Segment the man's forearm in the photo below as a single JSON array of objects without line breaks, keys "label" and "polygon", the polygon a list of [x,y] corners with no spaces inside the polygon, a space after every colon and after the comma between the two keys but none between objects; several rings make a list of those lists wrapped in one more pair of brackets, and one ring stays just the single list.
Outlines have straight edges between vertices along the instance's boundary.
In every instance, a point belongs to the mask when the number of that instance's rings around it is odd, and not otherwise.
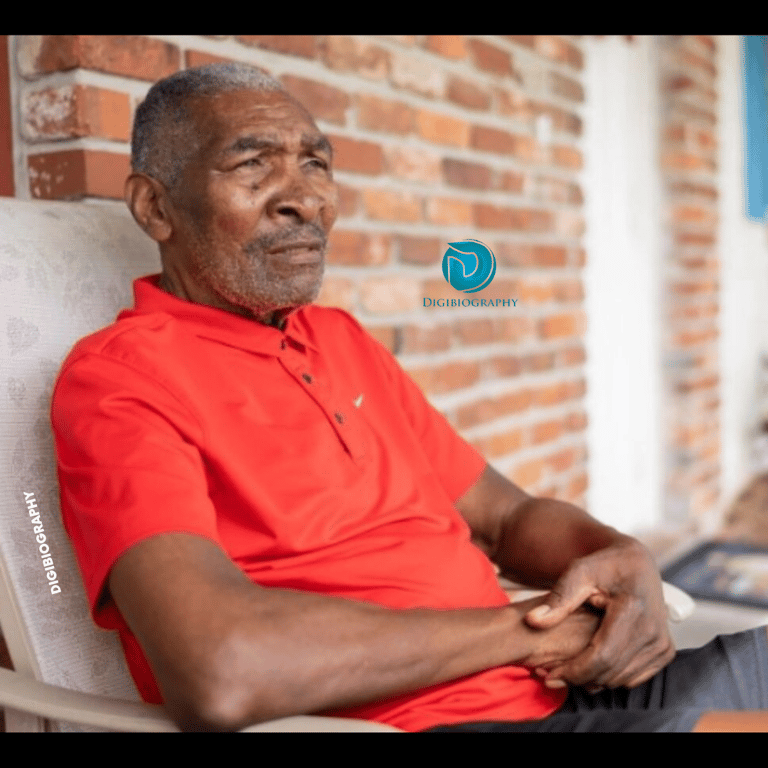
[{"label": "man's forearm", "polygon": [[214,727],[241,728],[253,723],[289,715],[356,706],[453,680],[489,668],[522,661],[534,652],[533,632],[524,625],[520,607],[436,611],[423,609],[393,610],[358,602],[282,590],[262,590],[248,620],[240,623],[222,647],[226,667],[220,668],[213,718],[206,718]]},{"label": "man's forearm", "polygon": [[134,546],[116,562],[109,579],[110,592],[150,663],[169,713],[183,729],[236,730],[271,718],[358,705],[415,690],[501,665],[519,663],[531,667],[568,657],[585,647],[595,629],[594,617],[585,617],[562,631],[543,632],[528,627],[522,617],[542,601],[490,608],[443,611],[423,609],[395,610],[350,600],[283,589],[266,589],[253,584],[215,544],[201,537],[178,533],[151,537]]},{"label": "man's forearm", "polygon": [[569,503],[548,499],[530,497],[519,504],[501,527],[496,548],[490,555],[505,575],[523,584],[544,588],[550,588],[574,560],[602,549],[619,544],[640,546],[635,540],[597,521],[579,508]]}]

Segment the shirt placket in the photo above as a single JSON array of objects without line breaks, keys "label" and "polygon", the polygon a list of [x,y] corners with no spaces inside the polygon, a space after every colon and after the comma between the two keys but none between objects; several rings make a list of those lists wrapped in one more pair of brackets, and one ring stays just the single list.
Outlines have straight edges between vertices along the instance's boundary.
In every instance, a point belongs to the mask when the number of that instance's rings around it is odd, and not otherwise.
[{"label": "shirt placket", "polygon": [[346,403],[331,385],[330,379],[324,369],[319,366],[312,366],[308,353],[299,351],[288,339],[284,338],[279,343],[278,359],[285,369],[320,408],[339,439],[354,460],[361,461],[366,457],[365,444],[358,414],[352,402]]}]

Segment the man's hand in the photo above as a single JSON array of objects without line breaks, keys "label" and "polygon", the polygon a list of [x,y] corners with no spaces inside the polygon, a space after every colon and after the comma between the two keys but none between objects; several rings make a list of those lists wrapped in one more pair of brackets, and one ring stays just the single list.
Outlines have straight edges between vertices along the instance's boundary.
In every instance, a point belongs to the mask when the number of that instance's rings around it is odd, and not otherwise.
[{"label": "man's hand", "polygon": [[559,680],[586,686],[591,690],[602,688],[635,687],[653,676],[674,658],[675,652],[669,633],[660,578],[650,555],[644,547],[630,537],[624,537],[621,542],[576,560],[565,571],[541,606],[532,609],[526,616],[526,621],[532,628],[551,629],[574,614],[585,602],[604,611],[604,618],[585,649],[568,662],[548,667],[546,678],[550,685]]},{"label": "man's hand", "polygon": [[[516,663],[534,669],[538,675],[545,675],[548,670],[560,667],[584,651],[588,646],[600,624],[602,612],[587,605],[571,612],[558,623],[548,629],[533,629],[529,627],[527,641],[530,651]],[[539,606],[547,605],[548,594],[514,603],[514,606],[524,617]]]}]

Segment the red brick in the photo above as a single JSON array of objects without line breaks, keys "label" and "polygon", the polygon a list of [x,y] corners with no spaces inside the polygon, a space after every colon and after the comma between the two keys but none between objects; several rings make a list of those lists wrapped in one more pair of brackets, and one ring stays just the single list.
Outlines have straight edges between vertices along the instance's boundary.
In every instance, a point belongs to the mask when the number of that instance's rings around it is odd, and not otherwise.
[{"label": "red brick", "polygon": [[696,86],[696,82],[689,76],[682,74],[678,74],[670,76],[666,83],[666,89],[673,91],[679,91],[689,89]]},{"label": "red brick", "polygon": [[512,153],[516,145],[515,141],[516,137],[512,134],[506,131],[494,128],[482,126],[473,126],[471,136],[471,146],[478,149],[498,153]]},{"label": "red brick", "polygon": [[699,56],[689,51],[681,51],[679,52],[682,62],[688,65],[699,69],[705,72],[713,78],[716,77],[717,73],[716,67],[707,59],[701,56]]},{"label": "red brick", "polygon": [[491,363],[492,369],[495,375],[501,377],[509,377],[517,375],[524,369],[520,358],[512,356],[504,356],[492,358]]},{"label": "red brick", "polygon": [[673,283],[670,289],[675,293],[681,295],[716,293],[718,288],[717,283],[710,281],[702,281],[698,282],[689,282]]},{"label": "red brick", "polygon": [[504,37],[511,42],[532,49],[536,46],[536,35],[505,35]]},{"label": "red brick", "polygon": [[490,108],[491,102],[491,96],[488,90],[474,83],[458,77],[451,77],[448,83],[447,96],[449,100],[460,105],[471,109],[482,110],[486,110]]},{"label": "red brick", "polygon": [[588,489],[588,476],[586,473],[582,473],[569,482],[566,491],[566,500],[574,500],[582,495]]},{"label": "red brick", "polygon": [[382,80],[387,78],[390,70],[390,55],[387,50],[379,46],[355,40],[349,37],[337,36],[328,36],[325,40],[323,47],[323,57],[326,64],[334,70],[345,71],[350,71],[367,79]]},{"label": "red brick", "polygon": [[496,434],[482,441],[484,455],[495,457],[502,456],[517,451],[523,446],[524,438],[523,430],[519,429],[515,429],[500,434]]},{"label": "red brick", "polygon": [[408,105],[403,102],[389,100],[370,95],[359,95],[356,100],[357,108],[357,123],[361,127],[379,131],[384,131],[402,134],[409,134],[414,128],[414,110]]},{"label": "red brick", "polygon": [[689,245],[712,246],[716,244],[716,237],[713,235],[700,233],[684,232],[682,233],[678,233],[675,237],[675,242],[680,245]]},{"label": "red brick", "polygon": [[394,355],[397,351],[397,345],[398,329],[391,326],[376,326],[372,327],[366,326],[366,329],[373,338],[380,342],[384,346]]},{"label": "red brick", "polygon": [[430,196],[427,200],[427,220],[432,223],[453,226],[472,223],[472,204],[464,200],[445,198]]},{"label": "red brick", "polygon": [[442,162],[443,173],[446,183],[455,186],[476,189],[487,189],[491,187],[492,171],[488,165],[449,158],[445,158]]},{"label": "red brick", "polygon": [[331,135],[330,138],[334,148],[334,169],[370,174],[381,174],[384,169],[384,158],[381,146],[375,143],[335,135]]},{"label": "red brick", "polygon": [[211,64],[226,63],[236,62],[236,59],[229,58],[216,55],[206,52],[195,50],[188,50],[185,54],[186,67],[191,68],[203,66]]},{"label": "red brick", "polygon": [[424,110],[418,110],[416,117],[416,127],[418,132],[423,138],[436,143],[464,147],[469,146],[470,126],[466,121],[451,116]]},{"label": "red brick", "polygon": [[471,39],[466,43],[478,68],[499,75],[508,75],[512,74],[512,59],[509,53],[491,44],[481,40]]},{"label": "red brick", "polygon": [[534,104],[525,94],[514,91],[509,91],[502,88],[497,88],[496,91],[498,110],[501,115],[514,117],[516,119],[522,121],[531,121],[536,115],[537,111]]},{"label": "red brick", "polygon": [[494,326],[492,321],[487,318],[473,320],[463,320],[454,324],[454,332],[461,343],[465,345],[480,344],[494,341]]},{"label": "red brick", "polygon": [[393,191],[386,189],[368,189],[363,192],[363,201],[367,215],[372,219],[381,220],[407,222],[416,222],[422,220],[421,210],[422,202],[420,198],[412,194]]},{"label": "red brick", "polygon": [[418,284],[409,278],[390,275],[386,277],[368,279],[361,286],[360,293],[362,306],[369,312],[388,314],[416,309],[421,302],[418,289]]},{"label": "red brick", "polygon": [[445,75],[442,69],[434,66],[434,62],[427,59],[422,55],[413,55],[400,52],[391,53],[390,68],[390,81],[394,87],[407,90],[417,94],[431,98],[443,99],[445,94]]},{"label": "red brick", "polygon": [[290,93],[296,97],[307,109],[315,119],[320,119],[339,124],[344,125],[346,121],[346,111],[350,104],[350,98],[344,91],[316,81],[284,74],[281,80]]},{"label": "red brick", "polygon": [[313,35],[237,35],[236,40],[249,46],[253,46],[272,51],[309,58],[314,58],[317,54],[317,38]]},{"label": "red brick", "polygon": [[510,479],[521,488],[524,490],[540,480],[545,468],[545,463],[543,459],[536,459],[517,465],[510,474]]},{"label": "red brick", "polygon": [[573,347],[563,350],[560,354],[561,364],[565,366],[579,365],[585,362],[586,358],[586,352],[583,346],[579,346],[577,347]]},{"label": "red brick", "polygon": [[355,310],[355,287],[353,282],[345,278],[325,277],[322,283],[321,290],[316,303],[322,306],[338,307],[350,311]]},{"label": "red brick", "polygon": [[462,35],[430,35],[426,37],[425,45],[426,49],[447,57],[455,59],[460,59],[465,58],[467,54],[466,45],[466,38]]},{"label": "red brick", "polygon": [[422,148],[403,144],[387,147],[386,153],[386,164],[389,172],[393,177],[428,183],[438,183],[442,180],[441,156]]},{"label": "red brick", "polygon": [[707,184],[698,184],[687,181],[677,181],[669,185],[669,190],[674,193],[688,195],[699,195],[715,201],[718,196],[718,192],[716,188]]},{"label": "red brick", "polygon": [[405,353],[424,352],[435,352],[448,350],[451,346],[451,331],[449,325],[441,325],[434,327],[427,327],[410,325],[403,328],[401,352]]},{"label": "red brick", "polygon": [[584,90],[579,82],[555,72],[550,72],[550,90],[555,94],[573,101],[580,102],[584,102]]},{"label": "red brick", "polygon": [[558,267],[567,265],[567,250],[561,246],[542,246],[532,246],[533,265],[543,267]]},{"label": "red brick", "polygon": [[543,283],[521,280],[518,284],[518,296],[523,304],[538,303],[551,301],[554,297],[554,285],[550,282]]},{"label": "red brick", "polygon": [[499,229],[510,229],[530,231],[547,231],[552,229],[553,221],[552,212],[539,210],[510,208],[494,206],[489,204],[482,203],[474,205],[474,221],[477,227]]},{"label": "red brick", "polygon": [[400,236],[398,240],[400,257],[400,261],[404,263],[424,265],[438,263],[442,257],[442,250],[445,250],[445,244],[441,242],[438,238],[420,237]]},{"label": "red brick", "polygon": [[537,372],[554,368],[555,364],[555,354],[551,352],[527,355],[521,359],[521,365],[526,372]]},{"label": "red brick", "polygon": [[434,368],[424,368],[413,370],[408,370],[409,374],[424,391],[430,394],[437,394],[467,387],[479,380],[480,372],[478,363],[453,362]]},{"label": "red brick", "polygon": [[338,184],[338,212],[340,217],[349,217],[354,216],[358,209],[360,196],[358,191],[343,184]]},{"label": "red brick", "polygon": [[39,53],[34,66],[38,74],[79,67],[151,81],[163,78],[178,70],[180,66],[180,51],[172,44],[140,36],[74,35],[42,36]]},{"label": "red brick", "polygon": [[37,154],[28,156],[30,191],[33,198],[50,199],[80,199],[85,196],[102,197],[122,200],[124,183],[130,172],[130,161],[128,155],[101,151],[77,149],[58,152]]},{"label": "red brick", "polygon": [[489,421],[514,413],[518,413],[526,410],[530,407],[532,400],[530,391],[525,389],[494,398],[488,398],[470,403],[459,407],[456,412],[456,423],[459,428],[465,428]]},{"label": "red brick", "polygon": [[574,448],[565,448],[564,450],[554,453],[546,459],[547,464],[553,472],[564,472],[575,464],[579,456],[579,452]]},{"label": "red brick", "polygon": [[47,89],[25,95],[23,114],[23,132],[28,139],[51,139],[89,136],[126,141],[130,140],[131,128],[131,105],[127,94],[89,86],[76,85]]},{"label": "red brick", "polygon": [[330,249],[328,255],[328,264],[355,265],[380,265],[388,263],[389,259],[390,239],[388,235],[373,233],[366,233],[338,230],[333,230],[329,236]]},{"label": "red brick", "polygon": [[531,428],[531,443],[538,444],[551,441],[560,437],[562,430],[561,424],[559,420],[540,423]]},{"label": "red brick", "polygon": [[554,130],[569,133],[579,137],[582,133],[582,120],[578,115],[556,107],[550,107],[546,106],[542,108],[541,113],[549,115],[552,120]]},{"label": "red brick", "polygon": [[498,175],[498,180],[496,186],[497,189],[518,193],[524,192],[526,178],[524,174],[514,171],[501,171]]},{"label": "red brick", "polygon": [[585,331],[586,323],[583,312],[553,315],[539,321],[539,334],[543,339],[560,338],[583,335]]},{"label": "red brick", "polygon": [[564,427],[568,432],[577,431],[582,431],[587,427],[588,421],[586,413],[582,412],[574,412],[567,416],[564,421]]},{"label": "red brick", "polygon": [[[14,163],[12,143],[12,115],[9,107],[11,103],[10,90],[10,69],[8,35],[0,35],[0,192],[0,196],[15,197],[14,172]],[[4,665],[3,646],[2,634],[0,631],[0,666]],[[0,718],[0,732],[4,732],[4,726],[2,718]]]},{"label": "red brick", "polygon": [[584,298],[584,289],[581,280],[575,279],[555,282],[553,286],[554,294],[557,301],[566,303],[569,302],[581,302]]},{"label": "red brick", "polygon": [[580,151],[572,147],[560,145],[556,145],[552,147],[552,157],[555,164],[562,167],[576,169],[580,169],[583,164],[583,159]]}]

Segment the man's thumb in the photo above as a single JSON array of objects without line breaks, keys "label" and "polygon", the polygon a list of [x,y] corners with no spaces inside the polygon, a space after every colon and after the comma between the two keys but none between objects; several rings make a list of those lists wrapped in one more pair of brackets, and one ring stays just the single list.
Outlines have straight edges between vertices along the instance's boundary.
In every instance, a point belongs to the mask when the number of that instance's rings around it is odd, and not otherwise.
[{"label": "man's thumb", "polygon": [[570,593],[566,588],[562,594],[553,590],[546,598],[545,602],[528,612],[525,617],[526,623],[535,628],[549,628],[555,626],[568,615],[579,608],[595,591],[588,588],[583,588]]}]

